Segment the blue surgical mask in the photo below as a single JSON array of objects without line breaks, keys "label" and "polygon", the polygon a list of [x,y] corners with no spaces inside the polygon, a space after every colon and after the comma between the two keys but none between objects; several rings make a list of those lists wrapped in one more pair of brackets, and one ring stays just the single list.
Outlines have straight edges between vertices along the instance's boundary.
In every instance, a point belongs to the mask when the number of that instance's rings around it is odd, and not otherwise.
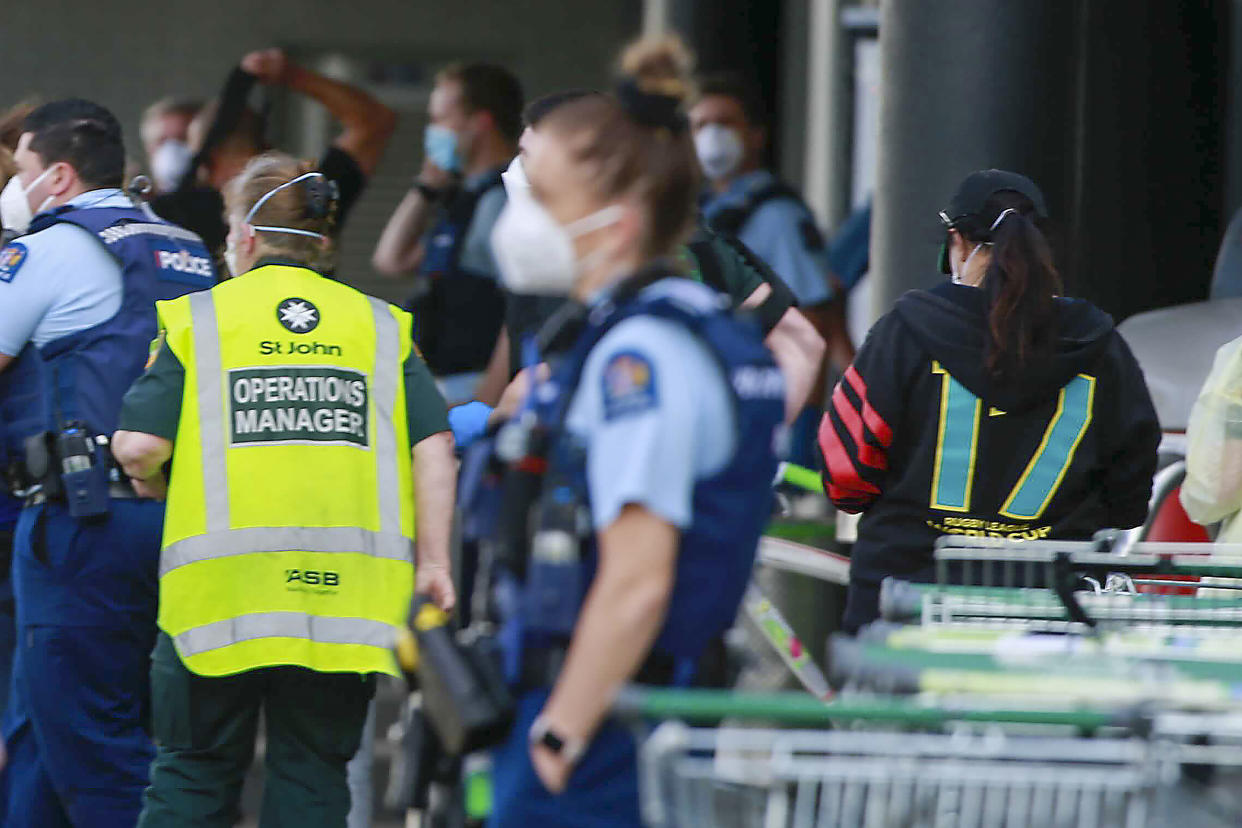
[{"label": "blue surgical mask", "polygon": [[455,132],[443,126],[432,124],[426,127],[424,138],[424,147],[426,155],[434,165],[448,173],[460,173],[462,166],[462,162],[459,150],[459,139]]}]

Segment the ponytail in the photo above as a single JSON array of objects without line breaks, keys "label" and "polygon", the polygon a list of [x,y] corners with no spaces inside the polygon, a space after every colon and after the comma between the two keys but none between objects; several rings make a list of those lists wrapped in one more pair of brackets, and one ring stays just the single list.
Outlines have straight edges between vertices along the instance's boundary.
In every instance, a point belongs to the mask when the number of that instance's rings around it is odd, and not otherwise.
[{"label": "ponytail", "polygon": [[1031,211],[1016,207],[1000,223],[992,235],[992,258],[982,287],[988,300],[988,347],[986,353],[986,367],[995,378],[1014,380],[1031,361],[1051,352],[1056,333],[1055,297],[1062,292],[1062,281],[1053,263],[1051,249],[1043,233],[1033,221]]}]

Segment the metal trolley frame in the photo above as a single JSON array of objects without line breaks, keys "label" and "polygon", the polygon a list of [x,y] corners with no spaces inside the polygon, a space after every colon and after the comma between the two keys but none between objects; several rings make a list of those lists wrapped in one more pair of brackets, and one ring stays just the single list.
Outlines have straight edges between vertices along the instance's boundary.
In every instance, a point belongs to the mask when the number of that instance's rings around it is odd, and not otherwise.
[{"label": "metal trolley frame", "polygon": [[[632,715],[665,719],[643,744],[640,761],[643,814],[651,828],[761,826],[765,828],[1012,828],[1121,826],[1139,828],[1177,823],[1184,828],[1237,825],[1242,806],[1237,793],[1237,769],[1242,767],[1242,719],[1238,715],[1156,714],[1120,710],[1006,709],[983,706],[939,707],[915,700],[869,699],[838,700],[824,705],[799,695],[744,696],[723,691],[633,691],[623,698],[620,708]],[[761,717],[769,726],[759,729],[693,727],[682,720],[705,723],[726,717]],[[802,726],[833,723],[843,729],[778,729],[773,722]]]}]

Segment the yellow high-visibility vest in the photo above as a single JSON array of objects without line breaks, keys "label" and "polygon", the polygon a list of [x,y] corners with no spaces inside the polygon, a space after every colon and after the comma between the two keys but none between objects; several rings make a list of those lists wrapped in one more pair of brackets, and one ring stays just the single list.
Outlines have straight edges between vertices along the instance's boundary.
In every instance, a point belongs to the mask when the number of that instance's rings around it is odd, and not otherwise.
[{"label": "yellow high-visibility vest", "polygon": [[264,265],[213,289],[156,304],[166,343],[185,368],[185,386],[172,463],[160,565],[159,627],[171,637],[185,666],[197,675],[221,676],[267,666],[298,665],[324,672],[397,673],[391,647],[407,616],[413,591],[414,500],[403,369],[412,347],[410,314],[300,266]]}]

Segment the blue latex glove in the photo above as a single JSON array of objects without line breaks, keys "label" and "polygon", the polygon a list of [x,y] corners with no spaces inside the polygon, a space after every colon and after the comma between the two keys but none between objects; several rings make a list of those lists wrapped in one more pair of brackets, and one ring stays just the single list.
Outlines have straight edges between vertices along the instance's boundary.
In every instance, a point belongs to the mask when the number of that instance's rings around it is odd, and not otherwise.
[{"label": "blue latex glove", "polygon": [[458,451],[463,450],[482,436],[485,432],[490,415],[494,409],[483,402],[473,401],[449,409],[448,418]]}]

